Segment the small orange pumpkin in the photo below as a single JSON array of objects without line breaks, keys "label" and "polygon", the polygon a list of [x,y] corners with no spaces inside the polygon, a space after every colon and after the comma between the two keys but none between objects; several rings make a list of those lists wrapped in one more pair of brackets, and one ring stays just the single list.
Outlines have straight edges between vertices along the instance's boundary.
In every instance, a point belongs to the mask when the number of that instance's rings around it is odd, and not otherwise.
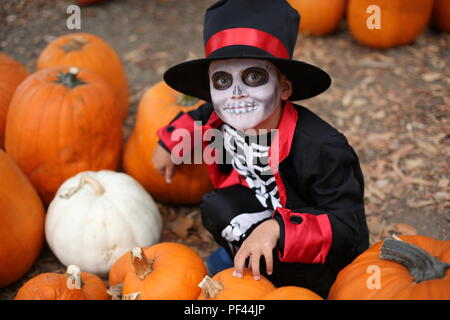
[{"label": "small orange pumpkin", "polygon": [[158,143],[158,138],[156,131],[172,120],[179,112],[186,112],[198,108],[203,102],[195,98],[188,97],[174,90],[163,82],[159,82],[145,93],[138,106],[136,124],[127,142],[124,153],[123,166],[126,173],[132,176],[142,184],[155,200],[165,203],[176,204],[195,204],[200,202],[203,195],[212,189],[205,164],[189,164],[177,166],[173,181],[169,184],[165,182],[164,178],[154,167],[151,160],[155,149]]},{"label": "small orange pumpkin", "polygon": [[79,267],[73,265],[69,265],[65,274],[51,273],[43,273],[27,281],[18,291],[15,300],[110,300],[111,298],[107,293],[107,288],[105,283],[98,277],[92,274],[80,271]]},{"label": "small orange pumpkin", "polygon": [[4,148],[4,134],[6,123],[6,118],[9,105],[15,90],[20,83],[28,76],[28,72],[23,65],[9,56],[0,52],[0,148]]},{"label": "small orange pumpkin", "polygon": [[291,286],[284,286],[275,289],[265,295],[260,299],[265,300],[323,300],[323,298],[318,295],[310,290],[301,287]]},{"label": "small orange pumpkin", "polygon": [[259,299],[263,296],[269,293],[275,289],[274,285],[262,275],[259,280],[255,280],[250,269],[244,269],[242,278],[238,278],[233,275],[234,268],[229,268],[218,273],[211,278],[207,276],[200,282],[199,287],[202,289],[200,295],[198,296],[198,300],[252,300]]},{"label": "small orange pumpkin", "polygon": [[[360,43],[372,48],[385,49],[412,43],[423,31],[427,25],[431,15],[433,4],[433,0],[349,0],[347,16],[349,30],[354,38]],[[380,28],[375,28],[369,29],[368,22],[371,16],[377,14],[374,12],[367,12],[368,6],[378,6],[380,15]]]},{"label": "small orange pumpkin", "polygon": [[14,162],[4,151],[0,149],[0,264],[0,288],[4,287],[21,278],[31,267],[37,258],[41,250],[44,240],[44,230],[45,212],[41,200],[29,181]]},{"label": "small orange pumpkin", "polygon": [[344,16],[346,9],[346,0],[288,0],[289,4],[298,11],[301,16],[299,28],[301,32],[307,34],[315,36],[321,36],[329,34],[335,31],[338,27]]},{"label": "small orange pumpkin", "polygon": [[123,299],[158,300],[186,300],[196,299],[199,293],[200,289],[197,285],[207,273],[205,264],[198,254],[192,249],[182,244],[169,242],[164,242],[145,248],[135,248],[117,260],[110,271],[109,280],[110,285],[113,291],[121,286]]},{"label": "small orange pumpkin", "polygon": [[129,103],[129,90],[126,75],[122,64],[119,57],[112,47],[99,37],[88,33],[69,33],[58,38],[51,42],[40,54],[37,61],[37,70],[47,69],[48,68],[62,66],[72,66],[89,69],[101,76],[109,83],[116,94],[122,118],[125,119],[128,113]]},{"label": "small orange pumpkin", "polygon": [[391,300],[395,299],[408,300],[450,300],[450,292],[450,241],[440,241],[426,236],[401,236],[398,240],[387,239],[374,245],[359,256],[349,265],[340,272],[329,293],[329,298],[339,300]]},{"label": "small orange pumpkin", "polygon": [[5,148],[22,170],[27,175],[46,205],[50,203],[60,185],[69,178],[82,171],[98,171],[104,169],[116,170],[119,166],[123,141],[120,113],[114,93],[106,81],[90,70],[65,67],[59,67],[39,71],[31,75],[19,85],[10,104],[7,120]]}]

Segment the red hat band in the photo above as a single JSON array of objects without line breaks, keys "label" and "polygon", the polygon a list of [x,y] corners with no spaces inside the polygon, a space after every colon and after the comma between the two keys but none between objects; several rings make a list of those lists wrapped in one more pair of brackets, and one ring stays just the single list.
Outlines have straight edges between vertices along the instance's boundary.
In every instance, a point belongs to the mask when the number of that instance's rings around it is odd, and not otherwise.
[{"label": "red hat band", "polygon": [[205,48],[206,57],[218,49],[228,46],[239,45],[243,45],[256,47],[265,51],[276,57],[286,59],[291,59],[287,49],[279,39],[268,33],[257,29],[249,28],[233,28],[229,29],[226,29],[216,33],[208,39]]}]

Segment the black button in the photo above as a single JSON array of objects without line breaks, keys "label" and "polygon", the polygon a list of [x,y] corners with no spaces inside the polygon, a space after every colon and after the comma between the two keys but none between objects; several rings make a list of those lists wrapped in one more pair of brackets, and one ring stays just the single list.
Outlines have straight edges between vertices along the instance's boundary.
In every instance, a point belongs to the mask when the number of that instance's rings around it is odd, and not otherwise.
[{"label": "black button", "polygon": [[297,215],[294,215],[290,216],[290,221],[294,224],[301,224],[303,220],[301,216]]},{"label": "black button", "polygon": [[175,130],[175,127],[173,126],[168,126],[166,130],[167,132],[171,132]]}]

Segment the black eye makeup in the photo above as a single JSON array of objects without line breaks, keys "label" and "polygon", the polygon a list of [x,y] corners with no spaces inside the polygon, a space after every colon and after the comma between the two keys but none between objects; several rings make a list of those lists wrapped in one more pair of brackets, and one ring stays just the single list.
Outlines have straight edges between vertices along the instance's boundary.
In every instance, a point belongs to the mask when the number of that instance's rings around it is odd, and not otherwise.
[{"label": "black eye makeup", "polygon": [[243,71],[242,76],[242,81],[247,85],[251,87],[255,87],[263,85],[267,83],[269,79],[269,75],[267,71],[267,70],[264,69],[259,67],[251,67]]},{"label": "black eye makeup", "polygon": [[214,87],[217,90],[225,90],[229,88],[232,84],[233,80],[232,75],[226,72],[220,71],[213,74],[211,79]]}]

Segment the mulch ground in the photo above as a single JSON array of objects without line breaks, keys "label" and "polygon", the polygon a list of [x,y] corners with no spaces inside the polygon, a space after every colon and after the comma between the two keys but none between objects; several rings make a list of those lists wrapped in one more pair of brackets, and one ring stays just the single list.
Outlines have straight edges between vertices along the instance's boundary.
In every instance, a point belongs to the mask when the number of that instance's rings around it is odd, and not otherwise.
[{"label": "mulch ground", "polygon": [[[338,31],[331,35],[318,38],[300,34],[294,58],[310,62],[326,70],[333,78],[332,87],[325,93],[312,99],[298,102],[314,111],[342,132],[358,154],[364,172],[366,191],[366,211],[372,244],[391,234],[420,234],[448,241],[450,230],[450,176],[449,172],[450,154],[450,74],[449,61],[450,35],[427,29],[413,44],[384,51],[370,49],[358,44],[352,39],[344,21]],[[120,55],[125,66],[131,92],[130,100],[132,107],[124,128],[125,140],[134,126],[136,106],[146,89],[162,80],[162,74],[169,66],[190,59],[203,56],[202,31],[203,13],[212,1],[200,0],[181,1],[171,0],[115,0],[106,3],[82,8],[82,32],[91,32],[105,39]],[[20,61],[31,71],[35,70],[36,59],[43,48],[56,37],[69,32],[66,27],[66,8],[74,1],[28,0],[16,0],[3,3],[0,13],[0,50]],[[159,204],[164,220],[163,241],[178,241],[194,247],[203,258],[217,247],[201,224],[198,206],[174,207]],[[40,273],[52,271],[61,272],[65,270],[47,247],[23,279],[0,291],[0,299],[11,299],[23,282]]]}]

